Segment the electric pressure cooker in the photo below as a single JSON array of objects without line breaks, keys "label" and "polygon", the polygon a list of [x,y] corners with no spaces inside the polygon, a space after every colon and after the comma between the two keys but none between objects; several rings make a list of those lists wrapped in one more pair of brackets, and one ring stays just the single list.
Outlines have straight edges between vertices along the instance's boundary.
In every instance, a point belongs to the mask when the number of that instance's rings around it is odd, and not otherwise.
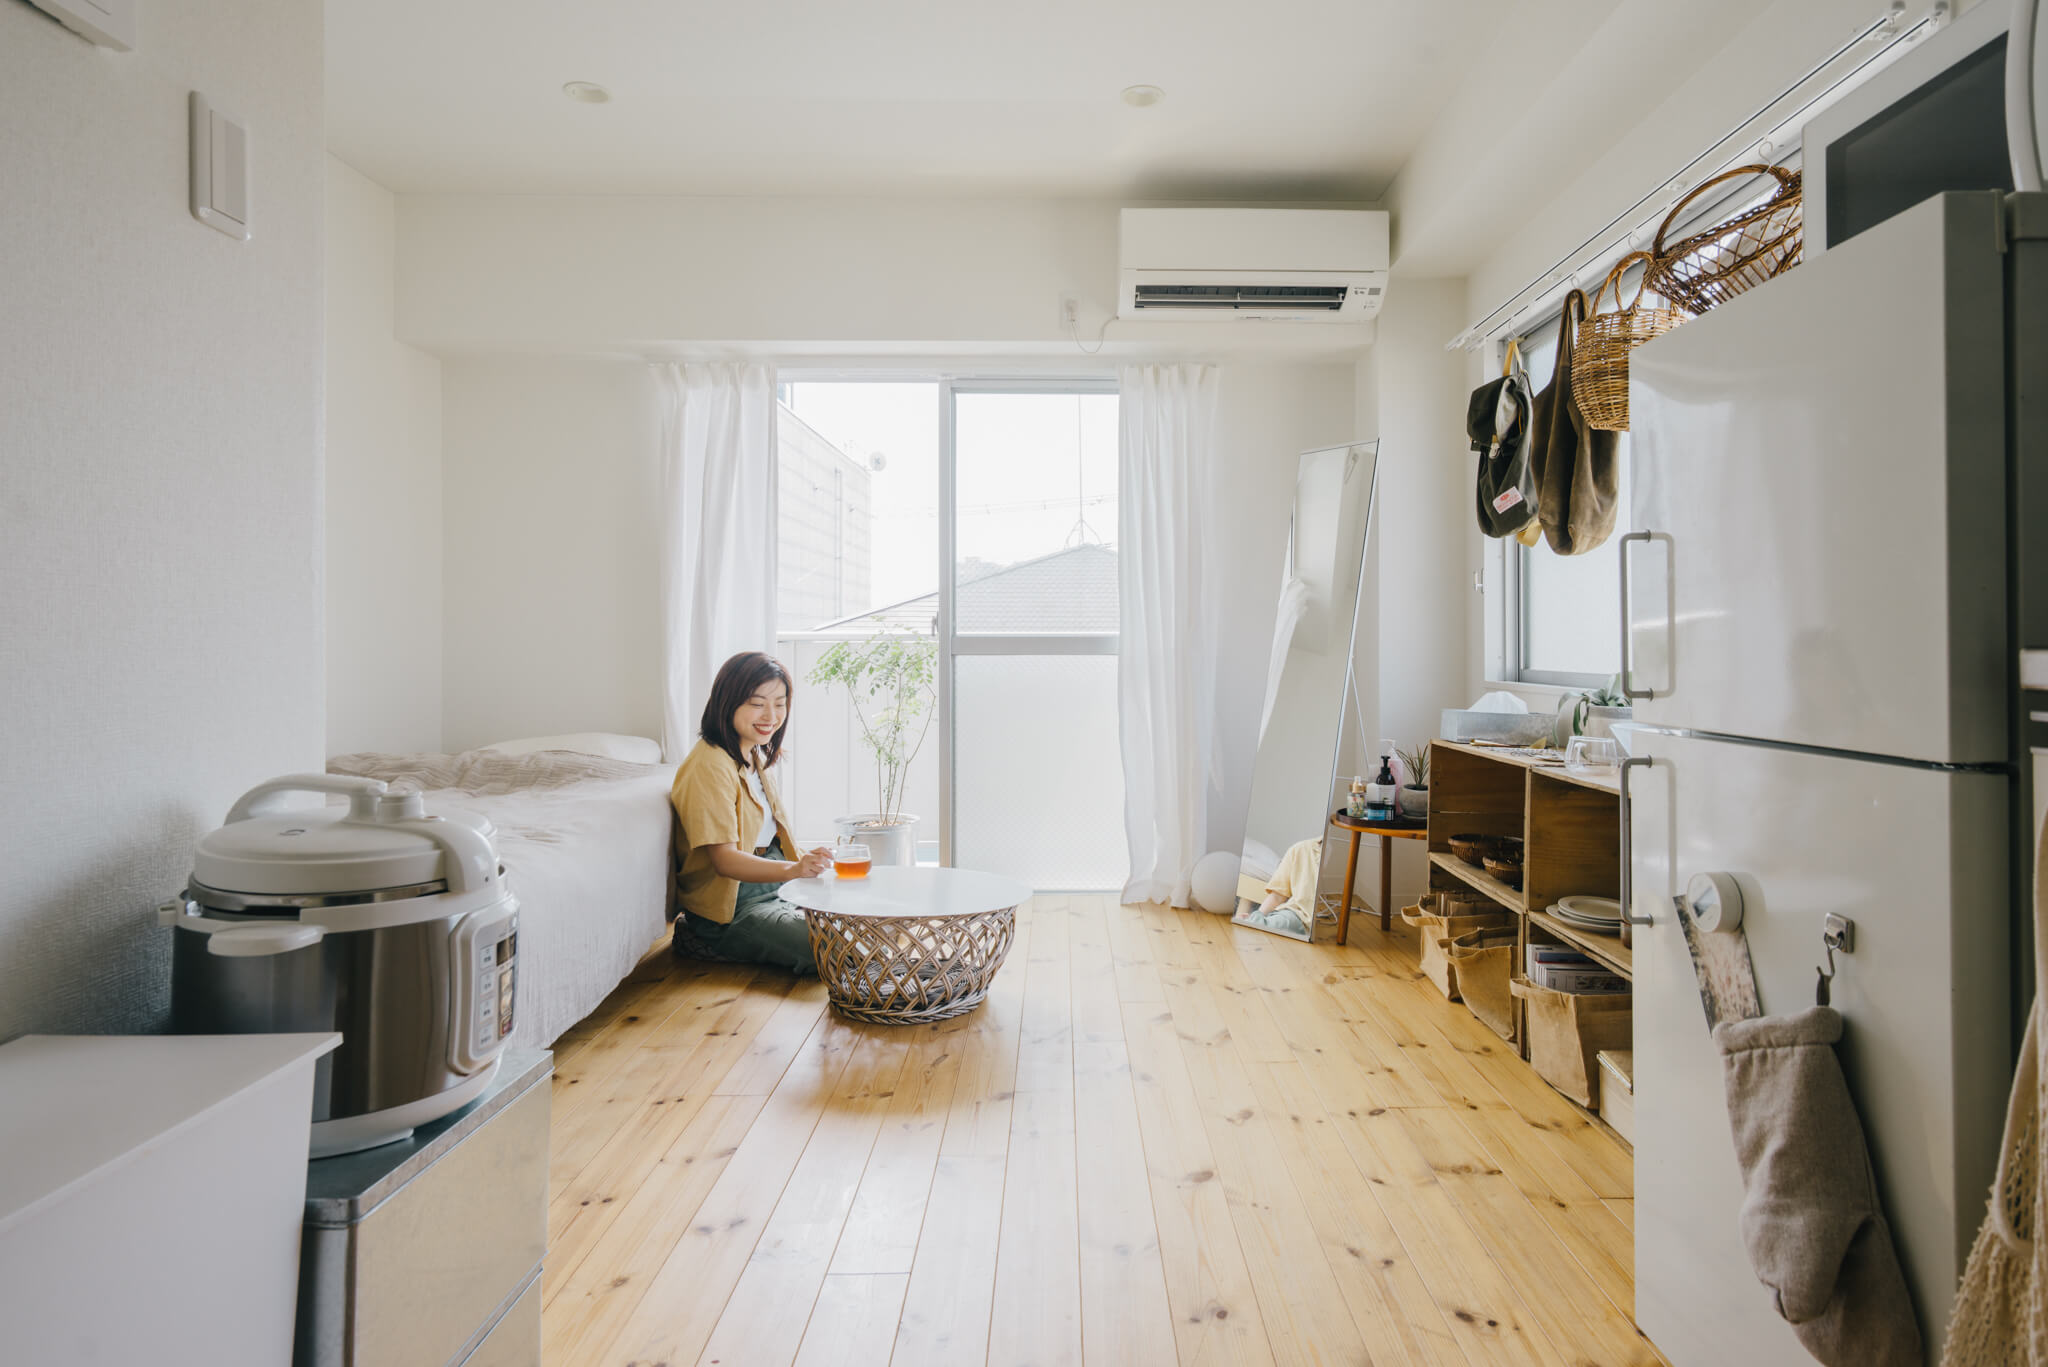
[{"label": "electric pressure cooker", "polygon": [[[173,929],[172,1031],[178,1033],[340,1032],[343,1043],[318,1064],[313,1101],[312,1154],[316,1158],[390,1143],[477,1097],[488,1083],[514,1022],[518,907],[495,849],[488,820],[427,815],[421,795],[366,778],[310,774],[281,777],[250,790],[232,806],[224,826],[199,841],[190,886],[160,909],[160,922]],[[293,794],[344,794],[348,809],[290,806]]]}]

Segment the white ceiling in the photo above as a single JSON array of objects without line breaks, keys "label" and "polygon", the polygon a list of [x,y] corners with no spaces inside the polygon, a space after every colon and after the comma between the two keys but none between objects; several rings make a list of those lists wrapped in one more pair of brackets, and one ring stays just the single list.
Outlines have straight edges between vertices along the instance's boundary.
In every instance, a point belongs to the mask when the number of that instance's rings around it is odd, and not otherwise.
[{"label": "white ceiling", "polygon": [[[1489,98],[1471,85],[1470,66],[1503,17],[1529,0],[1025,0],[996,6],[971,0],[781,0],[330,0],[326,8],[329,147],[346,162],[398,192],[1008,194],[1291,201],[1376,201],[1450,101]],[[560,91],[572,79],[601,83],[614,97],[607,105],[575,104]],[[1118,92],[1139,82],[1164,88],[1165,101],[1149,109],[1126,107]]]}]

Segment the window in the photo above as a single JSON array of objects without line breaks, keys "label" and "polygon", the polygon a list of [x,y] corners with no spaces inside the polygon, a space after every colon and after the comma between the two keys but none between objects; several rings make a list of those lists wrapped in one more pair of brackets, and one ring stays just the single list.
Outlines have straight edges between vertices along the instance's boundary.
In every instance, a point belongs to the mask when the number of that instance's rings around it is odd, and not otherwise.
[{"label": "window", "polygon": [[[1515,682],[1588,687],[1606,682],[1620,667],[1619,536],[1629,522],[1630,470],[1627,434],[1621,434],[1618,452],[1618,513],[1615,533],[1597,549],[1578,556],[1559,556],[1542,540],[1533,548],[1506,540],[1496,596],[1501,618],[1500,678]],[[1533,329],[1522,348],[1533,391],[1548,385],[1555,365],[1555,318]]]},{"label": "window", "polygon": [[841,690],[808,690],[804,680],[832,646],[886,632],[930,640],[941,673],[935,712],[907,776],[901,810],[918,816],[917,857],[1007,873],[1041,889],[1092,890],[1120,887],[1126,873],[1117,718],[1118,582],[1118,396],[1113,379],[796,379],[782,383],[778,398],[778,652],[797,680],[783,782],[798,840],[807,845],[830,840],[834,818],[874,809],[876,777],[859,714]]}]

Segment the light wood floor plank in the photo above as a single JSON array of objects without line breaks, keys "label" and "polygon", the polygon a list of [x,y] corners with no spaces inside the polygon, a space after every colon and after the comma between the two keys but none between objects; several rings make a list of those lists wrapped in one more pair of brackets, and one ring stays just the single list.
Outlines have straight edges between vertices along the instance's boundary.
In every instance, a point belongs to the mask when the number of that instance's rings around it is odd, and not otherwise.
[{"label": "light wood floor plank", "polygon": [[1269,1367],[1274,1360],[1251,1278],[1208,1140],[1200,1106],[1190,1082],[1171,1010],[1163,1003],[1132,1003],[1125,1008],[1126,1035],[1169,1304],[1181,1362]]},{"label": "light wood floor plank", "polygon": [[1083,1348],[1086,1361],[1132,1367],[1169,1367],[1178,1360],[1135,1096],[1119,1015],[1116,1043],[1076,1043],[1075,1131],[1078,1166],[1078,1215]]},{"label": "light wood floor plank", "polygon": [[1025,981],[1015,1088],[1019,1093],[1051,1089],[1071,1093],[1073,1062],[1073,1021],[1071,983],[1069,898],[1034,897],[1034,910]]},{"label": "light wood floor plank", "polygon": [[1366,1361],[1363,1338],[1350,1316],[1300,1196],[1277,1153],[1277,1143],[1249,1080],[1249,1070],[1267,1065],[1240,1057],[1230,1029],[1207,987],[1179,983],[1173,974],[1162,979],[1185,1065],[1252,1282],[1274,1361],[1282,1365]]},{"label": "light wood floor plank", "polygon": [[1144,916],[1139,909],[1118,905],[1114,897],[1105,895],[1101,900],[1104,906],[1117,981],[1118,998],[1122,1003],[1163,1001]]},{"label": "light wood floor plank", "polygon": [[916,1029],[855,1024],[829,1010],[822,985],[769,970],[676,961],[659,945],[604,1004],[560,1040],[553,1106],[549,1255],[543,1280],[543,1345],[549,1367],[991,1367],[1360,1364],[1388,1367],[1631,1367],[1662,1362],[1633,1324],[1633,1155],[1594,1118],[1557,1094],[1506,1044],[1418,975],[1413,930],[1354,919],[1351,945],[1301,944],[1199,913],[1066,893],[1036,896],[1019,909],[1014,948],[980,1008]]},{"label": "light wood floor plank", "polygon": [[740,1059],[716,1082],[715,1091],[723,1095],[752,1094],[766,1096],[775,1089],[828,1008],[825,985],[813,978],[794,981],[768,1021],[753,1035]]},{"label": "light wood floor plank", "polygon": [[792,1311],[815,1303],[865,1172],[886,1111],[915,1046],[913,1040],[883,1027],[863,1027],[854,1053],[773,1210],[700,1355],[700,1367],[742,1363],[781,1367],[794,1361],[805,1331],[804,1317]]},{"label": "light wood floor plank", "polygon": [[760,1115],[766,1096],[711,1097],[668,1151],[662,1155],[580,1260],[558,1272],[552,1249],[544,1272],[543,1359],[550,1364],[598,1362],[597,1352],[615,1336],[640,1301],[650,1281]]},{"label": "light wood floor plank", "polygon": [[1377,1367],[1464,1367],[1465,1361],[1424,1278],[1382,1208],[1372,1187],[1348,1154],[1323,1101],[1299,1065],[1289,1064],[1253,1072],[1251,1080],[1281,1145],[1281,1154],[1301,1195],[1329,1266]]},{"label": "light wood floor plank", "polygon": [[693,1217],[653,1236],[657,1247],[643,1250],[657,1269],[611,1344],[594,1361],[694,1363],[760,1239],[762,1233],[846,1069],[859,1035],[838,1018],[823,1019]]},{"label": "light wood floor plank", "polygon": [[1403,1128],[1400,1117],[1418,1112],[1416,1108],[1331,1116],[1355,1163],[1368,1179],[1429,1288],[1447,1327],[1473,1367],[1524,1367],[1529,1363],[1565,1364],[1537,1328],[1519,1292],[1492,1259],[1487,1241],[1469,1226]]},{"label": "light wood floor plank", "polygon": [[660,1020],[627,1015],[584,1055],[589,1068],[575,1097],[554,1094],[551,1124],[550,1181],[554,1190],[565,1188],[636,1113],[644,1111],[654,1097],[686,1091],[708,1061],[698,1047],[709,1031],[737,1022],[759,999],[745,991],[756,975],[753,970],[721,965],[718,970],[691,979],[658,1006]]},{"label": "light wood floor plank", "polygon": [[1410,1067],[1393,1041],[1363,1016],[1363,1007],[1340,999],[1333,989],[1339,975],[1328,972],[1321,960],[1278,937],[1265,936],[1272,944],[1240,947],[1247,970],[1266,992],[1267,1004],[1294,1060],[1317,1081],[1319,1093],[1343,1097],[1346,1105],[1388,1107],[1445,1104],[1420,1071]]},{"label": "light wood floor plank", "polygon": [[1083,1043],[1121,1043],[1124,1038],[1116,962],[1110,940],[1110,922],[1105,897],[1073,897],[1069,904],[1069,950],[1072,1027],[1076,1050]]},{"label": "light wood floor plank", "polygon": [[908,1279],[907,1274],[828,1274],[809,1320],[794,1367],[888,1367]]},{"label": "light wood floor plank", "polygon": [[943,1024],[944,1037],[959,1048],[959,1071],[941,1143],[943,1156],[977,1155],[1003,1157],[1007,1152],[1021,1030],[1025,978],[1028,970],[1028,947],[1032,936],[1031,907],[1020,913],[1018,938],[1004,967],[999,971],[982,1008]]},{"label": "light wood floor plank", "polygon": [[[987,1357],[989,1367],[1079,1367],[1081,1360],[1081,1300],[1074,1097],[1070,1072],[1067,1086],[1018,1091],[1003,1196],[1002,1217]],[[1032,989],[1027,981],[1027,1015]]]},{"label": "light wood floor plank", "polygon": [[970,1153],[939,1158],[890,1363],[892,1367],[983,1367],[987,1360],[991,1306],[996,1275],[1006,1164],[1003,1156]]},{"label": "light wood floor plank", "polygon": [[960,1036],[930,1035],[916,1042],[898,1080],[831,1264],[832,1275],[911,1273],[946,1122],[960,1072]]},{"label": "light wood floor plank", "polygon": [[[711,1097],[715,1082],[779,1008],[783,999],[766,992],[740,994],[699,1034],[680,1035],[677,1050],[644,1048],[641,1056],[649,1064],[648,1095],[632,1110],[611,1106],[576,1117],[611,1121],[616,1127],[586,1164],[564,1183],[558,1174],[549,1208],[549,1264],[563,1272],[573,1271],[646,1176],[644,1154],[666,1152]],[[634,1068],[626,1069],[621,1079],[633,1077]]]},{"label": "light wood floor plank", "polygon": [[1660,1360],[1642,1335],[1565,1250],[1525,1197],[1505,1178],[1449,1112],[1411,1111],[1398,1113],[1398,1120],[1471,1225],[1487,1229],[1489,1253],[1516,1287],[1532,1319],[1566,1361],[1585,1360],[1622,1367],[1651,1367]]}]

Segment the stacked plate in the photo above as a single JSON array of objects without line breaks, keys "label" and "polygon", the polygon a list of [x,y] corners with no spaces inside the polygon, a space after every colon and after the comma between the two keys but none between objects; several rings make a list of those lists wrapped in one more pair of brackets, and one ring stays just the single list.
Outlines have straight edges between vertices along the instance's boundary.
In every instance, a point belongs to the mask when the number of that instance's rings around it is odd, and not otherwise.
[{"label": "stacked plate", "polygon": [[1569,896],[1560,899],[1549,908],[1549,913],[1566,924],[1576,928],[1602,934],[1619,934],[1621,910],[1619,902],[1613,899],[1589,896]]}]

